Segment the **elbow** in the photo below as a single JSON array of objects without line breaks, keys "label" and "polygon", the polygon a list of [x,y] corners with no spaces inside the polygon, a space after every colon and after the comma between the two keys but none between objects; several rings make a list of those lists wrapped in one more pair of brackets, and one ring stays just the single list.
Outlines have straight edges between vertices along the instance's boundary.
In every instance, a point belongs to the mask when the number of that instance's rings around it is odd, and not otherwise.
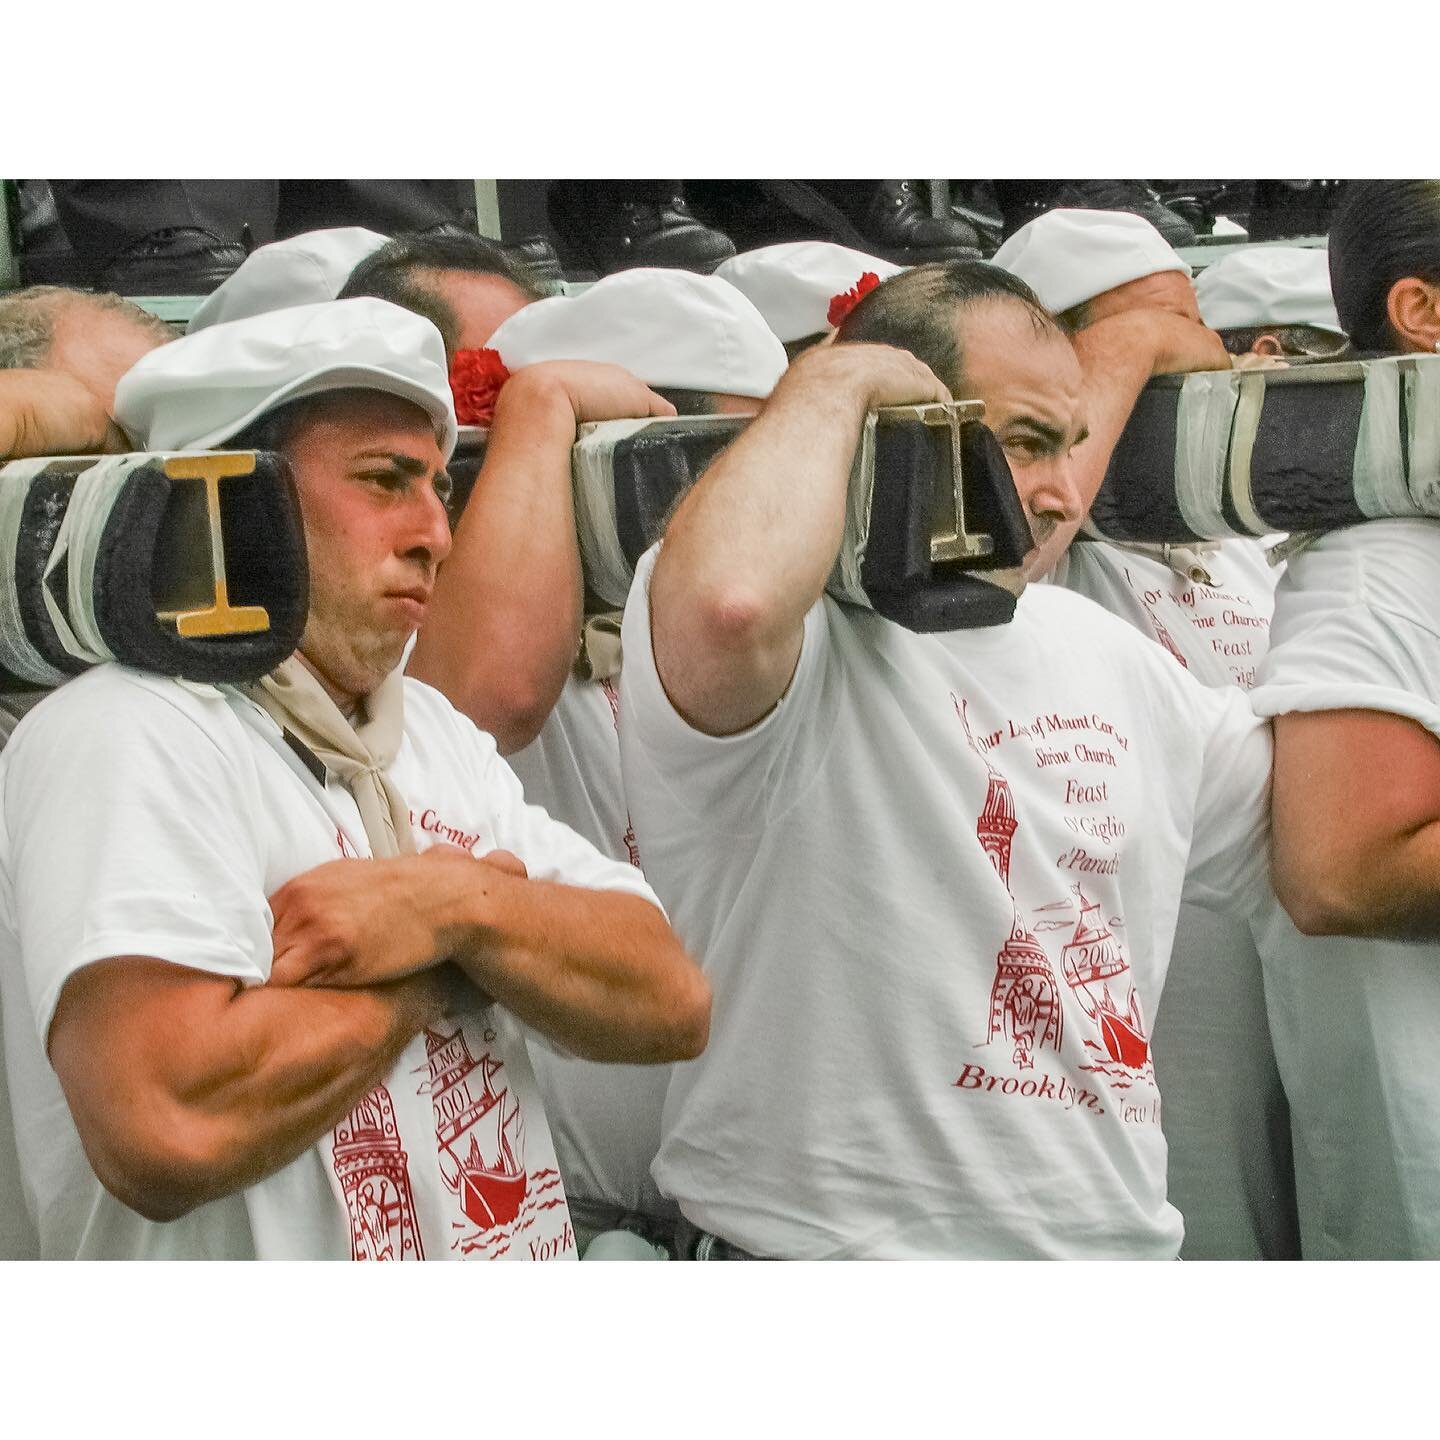
[{"label": "elbow", "polygon": [[1371,912],[1368,893],[1358,877],[1336,878],[1317,870],[1276,864],[1272,871],[1272,881],[1276,896],[1299,933],[1310,938],[1361,936],[1372,933],[1379,918]]},{"label": "elbow", "polygon": [[700,595],[695,619],[699,642],[710,653],[737,655],[752,653],[766,646],[775,622],[769,608],[754,590],[737,585],[728,585],[723,588]]},{"label": "elbow", "polygon": [[181,1123],[162,1134],[112,1135],[97,1143],[87,1140],[85,1148],[93,1170],[103,1187],[115,1198],[150,1222],[165,1223],[177,1220],[228,1191],[222,1181],[223,1165],[206,1150],[195,1131]]},{"label": "elbow", "polygon": [[712,1006],[712,992],[700,968],[686,958],[686,974],[674,988],[676,992],[670,1004],[666,1037],[668,1053],[664,1058],[673,1062],[687,1061],[699,1058],[708,1044]]}]

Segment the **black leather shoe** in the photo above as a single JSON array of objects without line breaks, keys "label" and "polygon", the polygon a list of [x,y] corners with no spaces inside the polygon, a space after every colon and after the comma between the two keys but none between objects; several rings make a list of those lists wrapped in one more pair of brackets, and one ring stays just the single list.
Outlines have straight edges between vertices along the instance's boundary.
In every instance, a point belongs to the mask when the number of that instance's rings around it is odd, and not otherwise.
[{"label": "black leather shoe", "polygon": [[1052,203],[1053,208],[1079,208],[1120,211],[1136,214],[1150,222],[1173,247],[1196,244],[1196,233],[1188,222],[1161,202],[1159,196],[1141,180],[1083,180],[1069,183],[1062,188]]},{"label": "black leather shoe", "polygon": [[510,256],[521,263],[532,277],[542,284],[557,284],[567,278],[556,250],[548,237],[543,234],[535,234],[513,242],[505,243],[503,247]]},{"label": "black leather shoe", "polygon": [[953,214],[938,218],[931,216],[927,202],[911,180],[884,180],[878,187],[861,227],[866,239],[879,255],[897,264],[915,264],[953,259],[980,259],[982,254],[977,232],[971,225]]},{"label": "black leather shoe", "polygon": [[184,227],[161,229],[150,233],[115,257],[97,277],[97,288],[125,295],[207,295],[216,289],[247,257],[242,244],[227,242],[206,229]]},{"label": "black leather shoe", "polygon": [[724,233],[705,226],[692,215],[682,195],[672,195],[658,204],[626,200],[577,218],[575,239],[586,248],[601,274],[643,266],[679,268],[707,275],[737,251]]}]

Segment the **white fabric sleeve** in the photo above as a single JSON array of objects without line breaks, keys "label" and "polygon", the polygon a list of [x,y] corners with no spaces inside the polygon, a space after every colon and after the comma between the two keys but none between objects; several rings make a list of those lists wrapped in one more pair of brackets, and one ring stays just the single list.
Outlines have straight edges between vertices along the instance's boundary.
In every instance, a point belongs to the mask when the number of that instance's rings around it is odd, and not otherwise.
[{"label": "white fabric sleeve", "polygon": [[1291,560],[1277,593],[1270,643],[1251,701],[1258,714],[1266,716],[1345,709],[1373,709],[1409,718],[1440,737],[1440,524],[1428,520],[1374,522],[1323,537]]},{"label": "white fabric sleeve", "polygon": [[1269,897],[1270,786],[1273,751],[1270,724],[1253,713],[1243,692],[1233,687],[1209,688],[1194,684],[1194,712],[1202,727],[1203,753],[1183,898],[1193,904],[1228,915],[1247,918],[1261,908]]},{"label": "white fabric sleeve", "polygon": [[829,628],[838,606],[823,597],[805,615],[800,657],[784,696],[766,716],[741,733],[717,737],[696,730],[674,708],[659,676],[653,654],[649,597],[650,583],[660,546],[655,545],[640,558],[621,629],[624,664],[619,726],[622,762],[627,791],[635,784],[659,786],[669,803],[692,815],[703,816],[708,827],[723,833],[752,834],[789,805],[810,779],[809,766],[817,765],[824,748],[817,733],[833,724],[834,707],[819,704],[832,648]]},{"label": "white fabric sleeve", "polygon": [[76,971],[103,958],[143,955],[255,985],[267,980],[273,951],[258,826],[251,821],[256,786],[248,757],[225,754],[190,714],[163,694],[164,681],[140,682],[109,666],[67,685],[27,719],[0,760],[0,799],[4,830],[0,842],[35,1022],[43,1045],[62,986]]}]

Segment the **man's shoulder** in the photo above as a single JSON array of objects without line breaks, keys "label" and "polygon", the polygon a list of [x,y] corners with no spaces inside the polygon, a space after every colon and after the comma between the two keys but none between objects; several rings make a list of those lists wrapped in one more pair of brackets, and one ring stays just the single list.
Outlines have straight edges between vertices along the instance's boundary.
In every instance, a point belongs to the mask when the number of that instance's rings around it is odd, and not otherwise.
[{"label": "man's shoulder", "polygon": [[111,663],[94,666],[38,700],[16,727],[5,753],[11,759],[47,736],[114,738],[149,724],[181,727],[186,724],[211,733],[230,708],[221,690],[215,686],[185,681]]}]

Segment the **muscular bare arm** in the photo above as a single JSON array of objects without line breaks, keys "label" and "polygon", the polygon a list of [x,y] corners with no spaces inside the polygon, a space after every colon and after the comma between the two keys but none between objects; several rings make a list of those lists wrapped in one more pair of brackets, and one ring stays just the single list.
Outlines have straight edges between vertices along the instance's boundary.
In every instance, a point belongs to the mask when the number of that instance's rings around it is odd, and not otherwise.
[{"label": "muscular bare arm", "polygon": [[841,542],[849,474],[866,412],[878,406],[948,400],[950,394],[928,368],[905,352],[878,345],[828,345],[803,354],[782,378],[762,412],[693,487],[671,521],[651,581],[652,636],[657,670],[674,707],[697,729],[716,735],[738,732],[764,716],[785,693],[799,656],[805,614],[821,595]]},{"label": "muscular bare arm", "polygon": [[637,896],[529,879],[521,861],[503,851],[478,859],[451,847],[436,847],[420,855],[380,861],[335,861],[295,878],[270,899],[275,918],[275,975],[290,983],[310,985],[369,985],[449,958],[482,990],[525,1022],[584,1059],[641,1063],[691,1059],[703,1051],[709,1033],[709,986],[656,907]]},{"label": "muscular bare arm", "polygon": [[1274,719],[1275,747],[1272,811],[1272,880],[1278,898],[1302,933],[1434,940],[1440,936],[1440,740],[1412,720],[1379,711],[1347,710],[1282,715]]},{"label": "muscular bare arm", "polygon": [[264,986],[241,990],[229,979],[149,958],[132,956],[100,961],[77,972],[64,984],[49,1032],[49,1053],[92,1168],[110,1193],[150,1220],[168,1220],[259,1181],[289,1163],[329,1129],[384,1075],[411,1037],[441,1012],[445,977],[435,970],[381,986],[341,991]]},{"label": "muscular bare arm", "polygon": [[418,638],[408,672],[442,691],[460,711],[495,737],[501,754],[512,753],[533,741],[558,698],[577,651],[581,624],[581,576],[571,492],[571,451],[579,424],[595,420],[673,415],[673,407],[620,367],[586,362],[548,362],[518,369],[501,391],[483,465],[456,531],[452,552],[439,573],[428,619]]}]

